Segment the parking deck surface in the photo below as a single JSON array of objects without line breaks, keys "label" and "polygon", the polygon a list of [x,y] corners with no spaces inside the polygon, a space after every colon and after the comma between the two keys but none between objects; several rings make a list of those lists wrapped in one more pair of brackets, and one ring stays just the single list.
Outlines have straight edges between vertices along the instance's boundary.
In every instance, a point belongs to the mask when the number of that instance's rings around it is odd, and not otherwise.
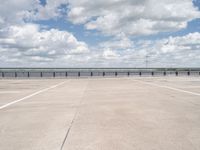
[{"label": "parking deck surface", "polygon": [[0,149],[5,150],[171,150],[200,150],[200,77],[133,77],[131,78],[106,78],[62,79],[4,79],[0,80]]}]

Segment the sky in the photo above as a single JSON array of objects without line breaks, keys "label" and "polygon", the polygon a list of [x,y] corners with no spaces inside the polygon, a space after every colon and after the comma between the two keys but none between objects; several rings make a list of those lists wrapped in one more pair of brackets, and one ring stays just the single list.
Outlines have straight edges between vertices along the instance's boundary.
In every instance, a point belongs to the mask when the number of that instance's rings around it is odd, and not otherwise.
[{"label": "sky", "polygon": [[134,67],[200,67],[200,0],[106,0],[15,0],[0,0],[0,67]]}]

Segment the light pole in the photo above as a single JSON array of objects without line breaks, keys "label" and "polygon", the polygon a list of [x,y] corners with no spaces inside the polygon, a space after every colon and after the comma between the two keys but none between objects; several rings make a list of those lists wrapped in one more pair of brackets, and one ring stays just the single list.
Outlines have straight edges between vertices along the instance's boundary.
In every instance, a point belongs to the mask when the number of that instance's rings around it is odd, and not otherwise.
[{"label": "light pole", "polygon": [[146,66],[147,69],[148,67],[149,60],[148,59],[149,57],[151,57],[147,54],[145,58],[146,58],[145,62]]}]

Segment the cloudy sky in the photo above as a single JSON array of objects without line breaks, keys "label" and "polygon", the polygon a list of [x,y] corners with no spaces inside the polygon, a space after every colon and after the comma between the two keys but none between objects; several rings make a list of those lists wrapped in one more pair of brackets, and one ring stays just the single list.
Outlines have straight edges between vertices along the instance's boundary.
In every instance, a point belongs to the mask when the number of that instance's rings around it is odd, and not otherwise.
[{"label": "cloudy sky", "polygon": [[175,67],[200,67],[200,0],[0,0],[0,67],[147,67]]}]

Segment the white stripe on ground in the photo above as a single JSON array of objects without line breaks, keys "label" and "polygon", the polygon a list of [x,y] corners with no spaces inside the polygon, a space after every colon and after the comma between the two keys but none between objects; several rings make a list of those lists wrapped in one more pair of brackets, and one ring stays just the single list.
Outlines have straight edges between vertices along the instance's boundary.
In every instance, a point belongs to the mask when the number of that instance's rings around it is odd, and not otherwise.
[{"label": "white stripe on ground", "polygon": [[176,91],[189,94],[193,95],[200,96],[200,93],[193,92],[180,89],[168,86],[164,86],[153,83],[151,83],[139,80],[133,80],[136,81],[146,84],[158,87],[163,88],[164,88]]},{"label": "white stripe on ground", "polygon": [[59,83],[55,85],[49,87],[38,91],[33,93],[34,94],[31,94],[20,99],[13,101],[2,106],[0,106],[0,110],[5,108],[9,106],[19,102],[22,101],[23,101],[34,96],[46,91],[57,87],[65,83],[66,81]]}]

